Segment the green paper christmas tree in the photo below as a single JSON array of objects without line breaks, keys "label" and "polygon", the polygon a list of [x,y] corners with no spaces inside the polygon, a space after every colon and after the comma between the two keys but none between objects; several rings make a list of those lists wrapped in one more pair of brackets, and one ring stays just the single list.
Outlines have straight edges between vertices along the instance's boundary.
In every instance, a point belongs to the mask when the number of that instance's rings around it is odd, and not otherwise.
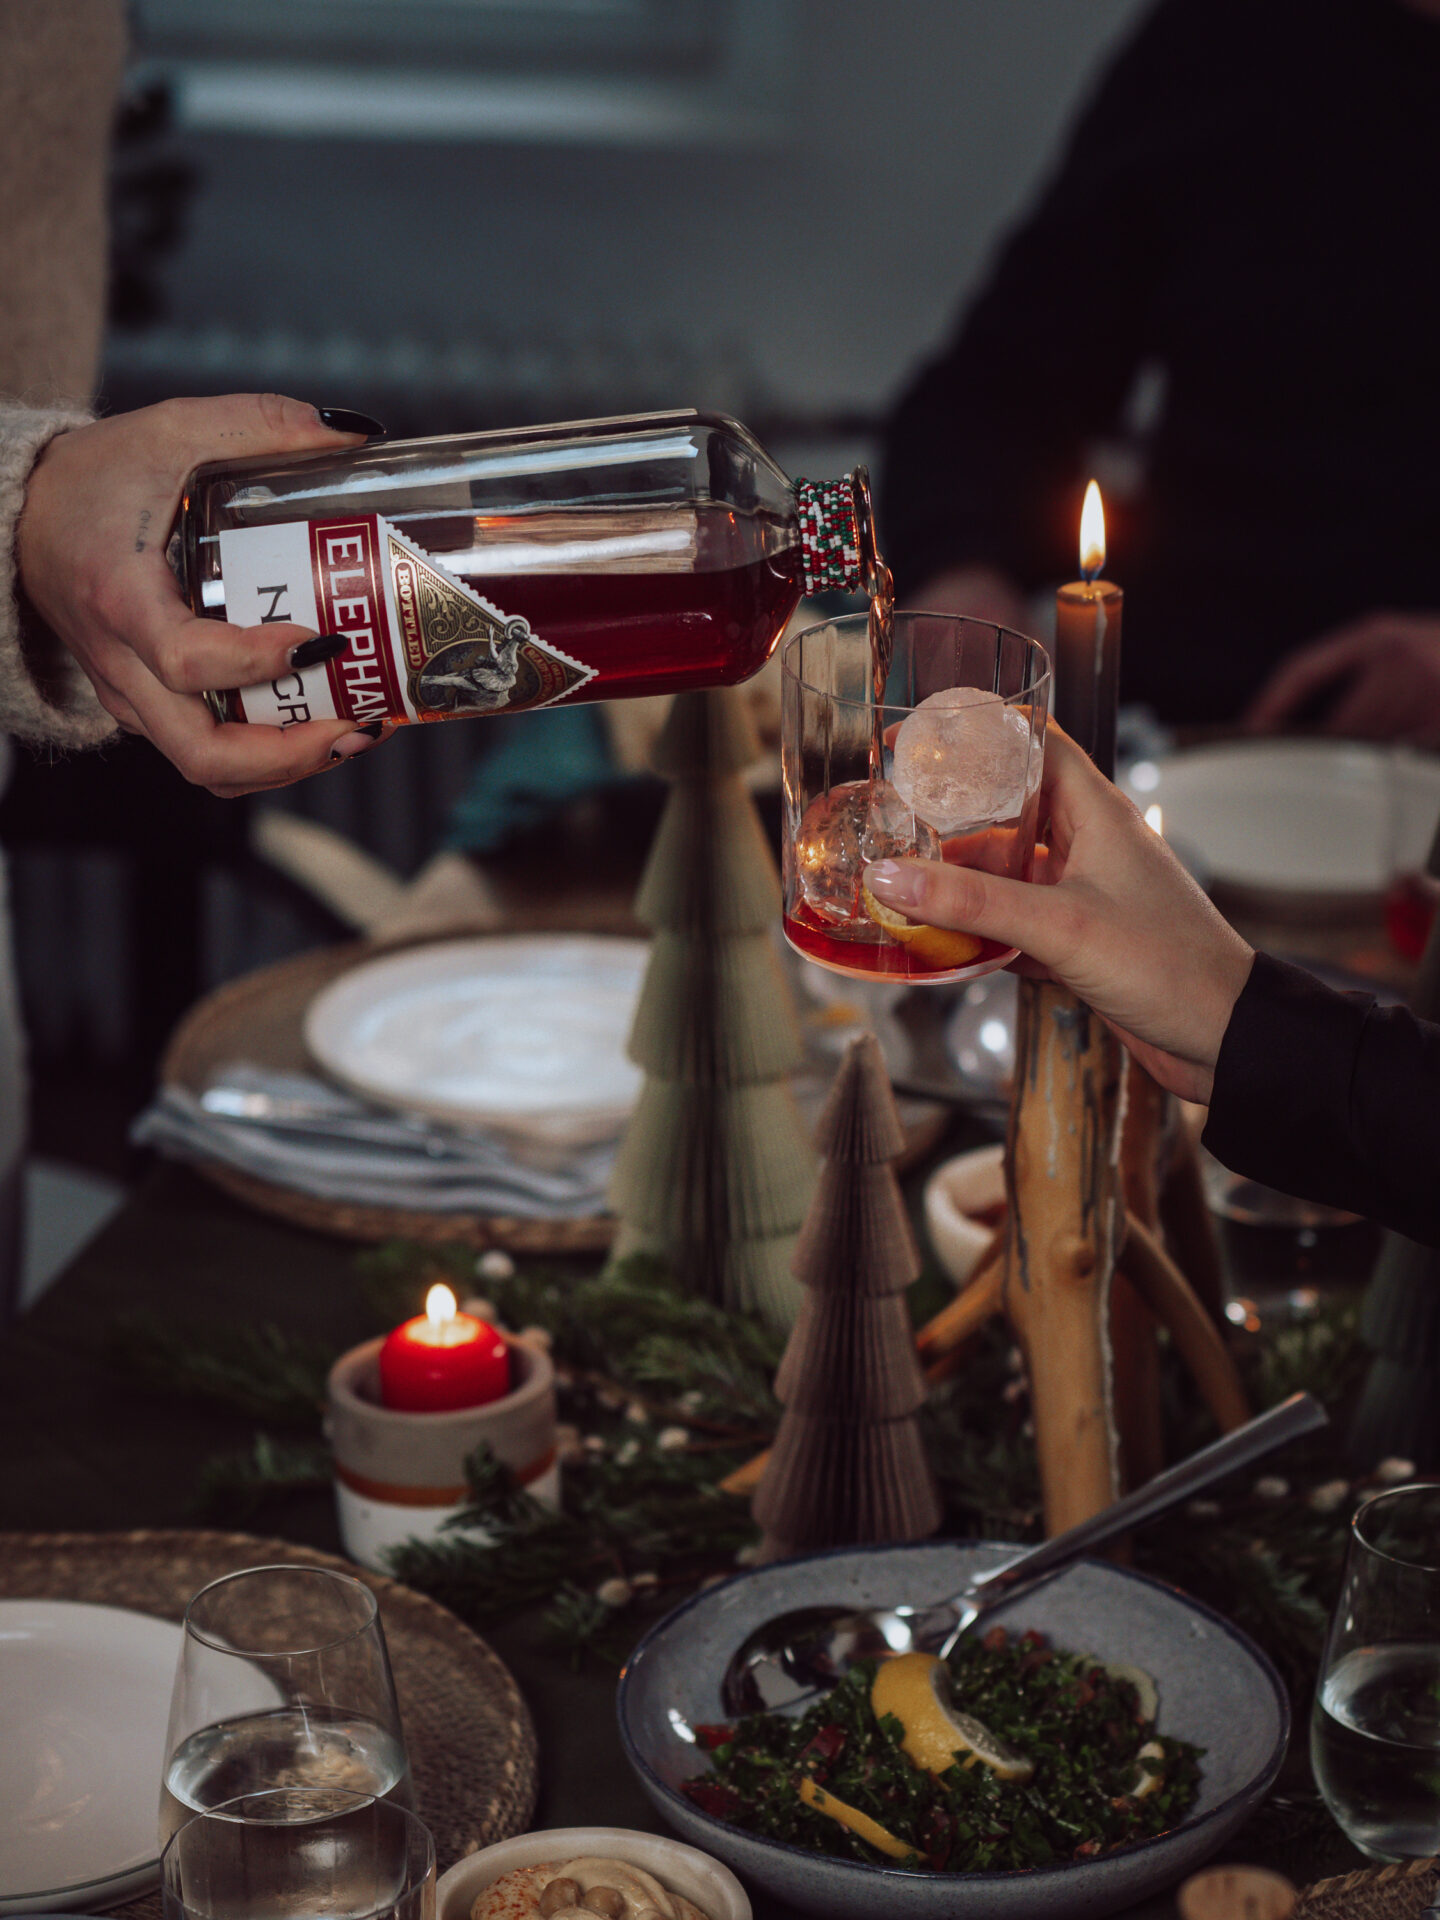
[{"label": "green paper christmas tree", "polygon": [[620,1221],[615,1253],[654,1252],[667,1260],[679,1284],[733,1310],[754,1311],[781,1330],[792,1323],[800,1297],[789,1263],[814,1180],[815,1158],[788,1080],[802,1053],[799,1023],[773,938],[780,910],[779,874],[741,773],[758,756],[758,739],[741,695],[723,690],[678,695],[654,752],[654,766],[673,785],[636,899],[637,916],[655,935],[628,1049],[646,1077],[617,1160],[609,1196]]},{"label": "green paper christmas tree", "polygon": [[906,1144],[880,1049],[872,1034],[851,1042],[819,1122],[817,1144],[824,1157],[819,1182],[796,1249],[794,1271],[806,1292],[774,1383],[785,1411],[751,1511],[763,1531],[762,1558],[768,1560],[836,1546],[919,1539],[935,1532],[942,1508],[916,1416],[926,1395],[905,1294],[922,1265],[891,1162]]}]

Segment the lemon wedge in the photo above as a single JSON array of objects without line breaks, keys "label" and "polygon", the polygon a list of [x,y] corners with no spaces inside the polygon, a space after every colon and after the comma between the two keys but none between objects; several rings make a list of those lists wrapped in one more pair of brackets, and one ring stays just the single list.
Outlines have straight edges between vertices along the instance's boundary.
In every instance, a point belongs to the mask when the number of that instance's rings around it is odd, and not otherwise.
[{"label": "lemon wedge", "polygon": [[911,921],[903,915],[879,902],[868,888],[862,886],[862,901],[868,916],[926,965],[938,968],[949,968],[967,965],[978,957],[982,948],[982,940],[970,934]]},{"label": "lemon wedge", "polygon": [[1130,1683],[1136,1690],[1139,1713],[1145,1722],[1154,1723],[1158,1712],[1158,1691],[1153,1677],[1144,1669],[1133,1665],[1107,1664],[1105,1670],[1113,1680]]},{"label": "lemon wedge", "polygon": [[[1158,1741],[1149,1741],[1138,1751],[1137,1761],[1141,1763],[1138,1767],[1135,1779],[1127,1790],[1128,1797],[1135,1800],[1141,1800],[1150,1796],[1163,1784],[1164,1774],[1158,1763],[1163,1763],[1165,1755],[1163,1745]],[[1157,1762],[1157,1770],[1151,1771],[1143,1763],[1149,1760]]]},{"label": "lemon wedge", "polygon": [[907,1845],[864,1812],[840,1800],[816,1784],[812,1778],[804,1776],[798,1786],[799,1797],[805,1804],[830,1817],[884,1854],[897,1860],[915,1858],[915,1849]]},{"label": "lemon wedge", "polygon": [[980,1762],[1005,1781],[1024,1784],[1033,1774],[1033,1763],[994,1735],[981,1721],[952,1707],[948,1699],[948,1670],[939,1658],[919,1651],[881,1661],[872,1684],[871,1705],[878,1718],[892,1714],[904,1728],[903,1750],[919,1766],[938,1777],[958,1761],[965,1768]]}]

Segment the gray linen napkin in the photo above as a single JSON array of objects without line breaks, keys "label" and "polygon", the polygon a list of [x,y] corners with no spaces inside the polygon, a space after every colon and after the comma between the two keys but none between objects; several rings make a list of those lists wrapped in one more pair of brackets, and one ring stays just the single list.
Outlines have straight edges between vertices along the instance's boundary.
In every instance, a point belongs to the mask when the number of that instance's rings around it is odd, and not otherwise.
[{"label": "gray linen napkin", "polygon": [[496,1133],[462,1132],[369,1106],[320,1079],[237,1063],[199,1097],[184,1088],[167,1085],[132,1127],[131,1140],[177,1160],[212,1160],[283,1187],[340,1202],[441,1212],[505,1214],[536,1219],[578,1217],[602,1212],[617,1143],[540,1153]]}]

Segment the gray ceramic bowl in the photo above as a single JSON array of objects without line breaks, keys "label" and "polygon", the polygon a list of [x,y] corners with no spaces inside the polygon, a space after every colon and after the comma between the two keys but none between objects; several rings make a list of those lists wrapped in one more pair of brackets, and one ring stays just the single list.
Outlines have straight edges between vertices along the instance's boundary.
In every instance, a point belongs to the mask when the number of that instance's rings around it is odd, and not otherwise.
[{"label": "gray ceramic bowl", "polygon": [[679,1782],[707,1769],[688,1728],[724,1718],[717,1687],[729,1656],[754,1626],[789,1609],[832,1601],[859,1605],[931,1601],[953,1593],[971,1573],[1013,1553],[1013,1548],[967,1543],[841,1550],[755,1569],[704,1591],[662,1619],[640,1643],[621,1677],[617,1703],[622,1741],[643,1787],[664,1818],[686,1840],[725,1861],[745,1880],[809,1913],[850,1920],[1072,1920],[1113,1914],[1191,1873],[1223,1843],[1267,1792],[1282,1762],[1290,1726],[1287,1698],[1272,1664],[1249,1640],[1212,1610],[1152,1578],[1100,1562],[1084,1562],[993,1617],[1013,1630],[1038,1629],[1059,1647],[1146,1668],[1159,1684],[1159,1728],[1203,1747],[1201,1796],[1177,1829],[1093,1859],[1033,1870],[956,1876],[920,1873],[833,1859],[743,1832],[701,1811],[677,1791]]}]

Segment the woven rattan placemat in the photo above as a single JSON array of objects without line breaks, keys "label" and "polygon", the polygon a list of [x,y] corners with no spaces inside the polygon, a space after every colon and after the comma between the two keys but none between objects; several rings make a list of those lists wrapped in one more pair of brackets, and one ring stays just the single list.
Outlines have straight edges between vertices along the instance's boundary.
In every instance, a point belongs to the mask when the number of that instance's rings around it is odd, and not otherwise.
[{"label": "woven rattan placemat", "polygon": [[1431,1859],[1365,1870],[1316,1882],[1302,1891],[1291,1920],[1417,1920],[1428,1904],[1440,1894],[1437,1860]]},{"label": "woven rattan placemat", "polygon": [[[488,1645],[441,1606],[412,1589],[321,1552],[279,1540],[205,1531],[149,1531],[106,1534],[0,1534],[0,1598],[52,1598],[111,1605],[179,1620],[193,1594],[213,1579],[245,1567],[283,1562],[336,1568],[366,1581],[379,1600],[414,1778],[417,1810],[434,1835],[440,1871],[466,1852],[526,1829],[536,1803],[537,1745],[530,1714],[509,1670]],[[151,1920],[161,1912],[158,1894],[149,1894],[115,1910],[136,1920]]]}]

